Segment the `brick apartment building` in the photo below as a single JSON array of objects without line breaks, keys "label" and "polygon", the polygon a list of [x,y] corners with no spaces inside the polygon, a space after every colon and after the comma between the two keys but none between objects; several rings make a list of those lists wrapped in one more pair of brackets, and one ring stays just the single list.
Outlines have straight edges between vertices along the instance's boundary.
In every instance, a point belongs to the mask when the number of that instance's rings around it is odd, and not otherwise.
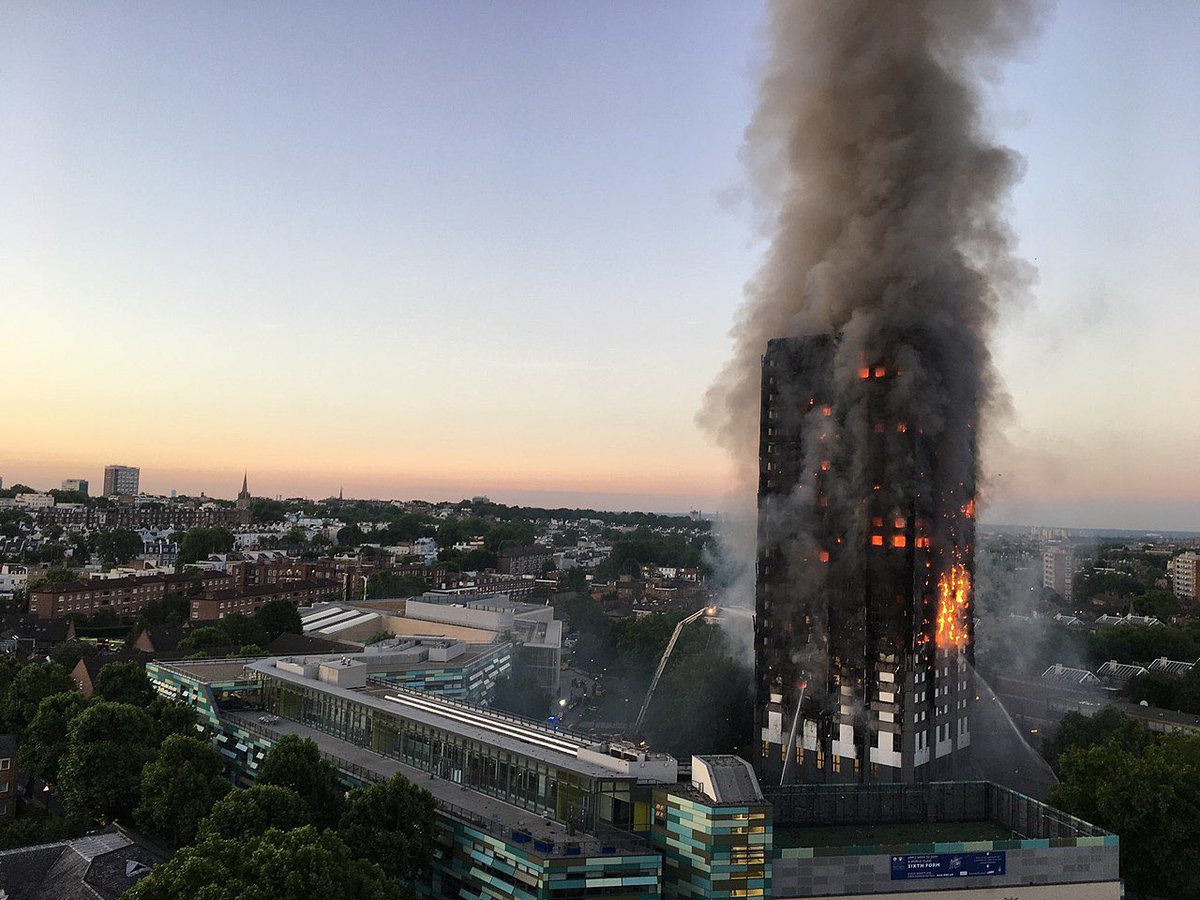
[{"label": "brick apartment building", "polygon": [[536,576],[540,575],[547,563],[552,561],[554,556],[552,548],[539,545],[529,545],[502,549],[499,553],[497,570],[499,574],[513,576],[531,575]]},{"label": "brick apartment building", "polygon": [[341,599],[341,585],[331,581],[309,580],[258,585],[245,588],[231,588],[211,592],[192,598],[189,617],[192,622],[214,621],[233,613],[252,614],[272,600],[283,599],[297,606],[307,606],[319,602]]},{"label": "brick apartment building", "polygon": [[423,578],[431,588],[442,586],[447,578],[444,565],[426,566],[418,563],[393,566],[380,566],[370,560],[332,560],[260,559],[256,560],[235,560],[227,563],[224,570],[235,577],[238,586],[243,589],[264,585],[274,585],[308,581],[328,581],[336,583],[341,593],[337,599],[354,600],[362,595],[362,579],[382,570],[397,575],[410,575]]},{"label": "brick apartment building", "polygon": [[58,619],[74,614],[90,616],[103,610],[110,610],[120,619],[133,619],[147,603],[189,593],[199,581],[201,594],[210,594],[215,591],[235,588],[235,580],[225,573],[206,572],[68,582],[42,586],[30,591],[30,612],[42,619]]}]

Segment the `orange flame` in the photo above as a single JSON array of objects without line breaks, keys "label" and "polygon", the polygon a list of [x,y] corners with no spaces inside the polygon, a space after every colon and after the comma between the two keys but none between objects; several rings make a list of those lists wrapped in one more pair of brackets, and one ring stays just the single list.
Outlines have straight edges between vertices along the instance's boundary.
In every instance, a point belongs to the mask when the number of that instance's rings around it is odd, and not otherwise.
[{"label": "orange flame", "polygon": [[949,571],[941,575],[938,582],[938,605],[936,643],[939,648],[963,647],[967,638],[967,617],[969,605],[971,586],[969,573],[963,564],[955,564]]}]

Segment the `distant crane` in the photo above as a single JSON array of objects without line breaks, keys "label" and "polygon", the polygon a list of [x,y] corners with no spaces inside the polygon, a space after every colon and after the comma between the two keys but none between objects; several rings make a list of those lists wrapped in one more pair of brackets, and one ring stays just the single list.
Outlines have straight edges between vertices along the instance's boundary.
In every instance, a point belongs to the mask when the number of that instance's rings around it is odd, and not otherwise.
[{"label": "distant crane", "polygon": [[703,607],[679,622],[675,628],[660,660],[645,698],[633,728],[635,734],[639,733],[653,696],[656,687],[680,635],[684,627],[706,616],[710,617],[715,615],[717,611],[717,606]]}]

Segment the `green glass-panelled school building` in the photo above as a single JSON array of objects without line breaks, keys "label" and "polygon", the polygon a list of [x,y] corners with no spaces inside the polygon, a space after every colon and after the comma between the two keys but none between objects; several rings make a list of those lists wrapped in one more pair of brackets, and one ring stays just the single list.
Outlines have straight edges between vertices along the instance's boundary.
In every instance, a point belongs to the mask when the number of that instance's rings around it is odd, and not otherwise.
[{"label": "green glass-panelled school building", "polygon": [[286,733],[313,739],[351,788],[401,774],[436,797],[441,838],[428,880],[416,888],[424,896],[490,900],[704,898],[768,898],[906,896],[914,900],[970,887],[980,897],[1003,897],[1012,886],[1032,900],[1120,900],[1118,838],[1008,789],[986,782],[867,785],[798,785],[762,790],[749,764],[735,756],[695,756],[683,770],[674,758],[627,744],[606,743],[489,709],[369,680],[364,654],[332,656],[149,663],[146,670],[159,695],[193,705],[236,782],[251,783],[266,752]]}]

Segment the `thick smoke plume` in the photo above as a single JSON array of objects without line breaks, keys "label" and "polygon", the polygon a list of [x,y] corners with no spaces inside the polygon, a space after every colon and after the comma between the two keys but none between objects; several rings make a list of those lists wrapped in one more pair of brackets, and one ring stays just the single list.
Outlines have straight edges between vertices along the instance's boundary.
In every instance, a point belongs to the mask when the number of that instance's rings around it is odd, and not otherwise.
[{"label": "thick smoke plume", "polygon": [[[906,375],[890,388],[887,404],[894,418],[926,435],[938,450],[925,488],[943,504],[975,498],[978,419],[998,402],[987,339],[1003,303],[1029,282],[1030,269],[1013,255],[1014,239],[1002,216],[1003,204],[1022,167],[1017,156],[988,137],[981,101],[981,87],[1037,23],[1037,9],[1025,0],[773,0],[769,20],[770,53],[744,151],[764,217],[770,247],[733,328],[734,354],[707,394],[700,421],[734,457],[749,489],[757,474],[761,360],[770,338],[819,334],[839,335],[832,386],[837,407],[847,411],[841,443],[856,444],[871,421],[854,413],[864,398],[855,378],[863,365],[883,359]],[[847,498],[869,494],[868,472],[841,472]]]}]

